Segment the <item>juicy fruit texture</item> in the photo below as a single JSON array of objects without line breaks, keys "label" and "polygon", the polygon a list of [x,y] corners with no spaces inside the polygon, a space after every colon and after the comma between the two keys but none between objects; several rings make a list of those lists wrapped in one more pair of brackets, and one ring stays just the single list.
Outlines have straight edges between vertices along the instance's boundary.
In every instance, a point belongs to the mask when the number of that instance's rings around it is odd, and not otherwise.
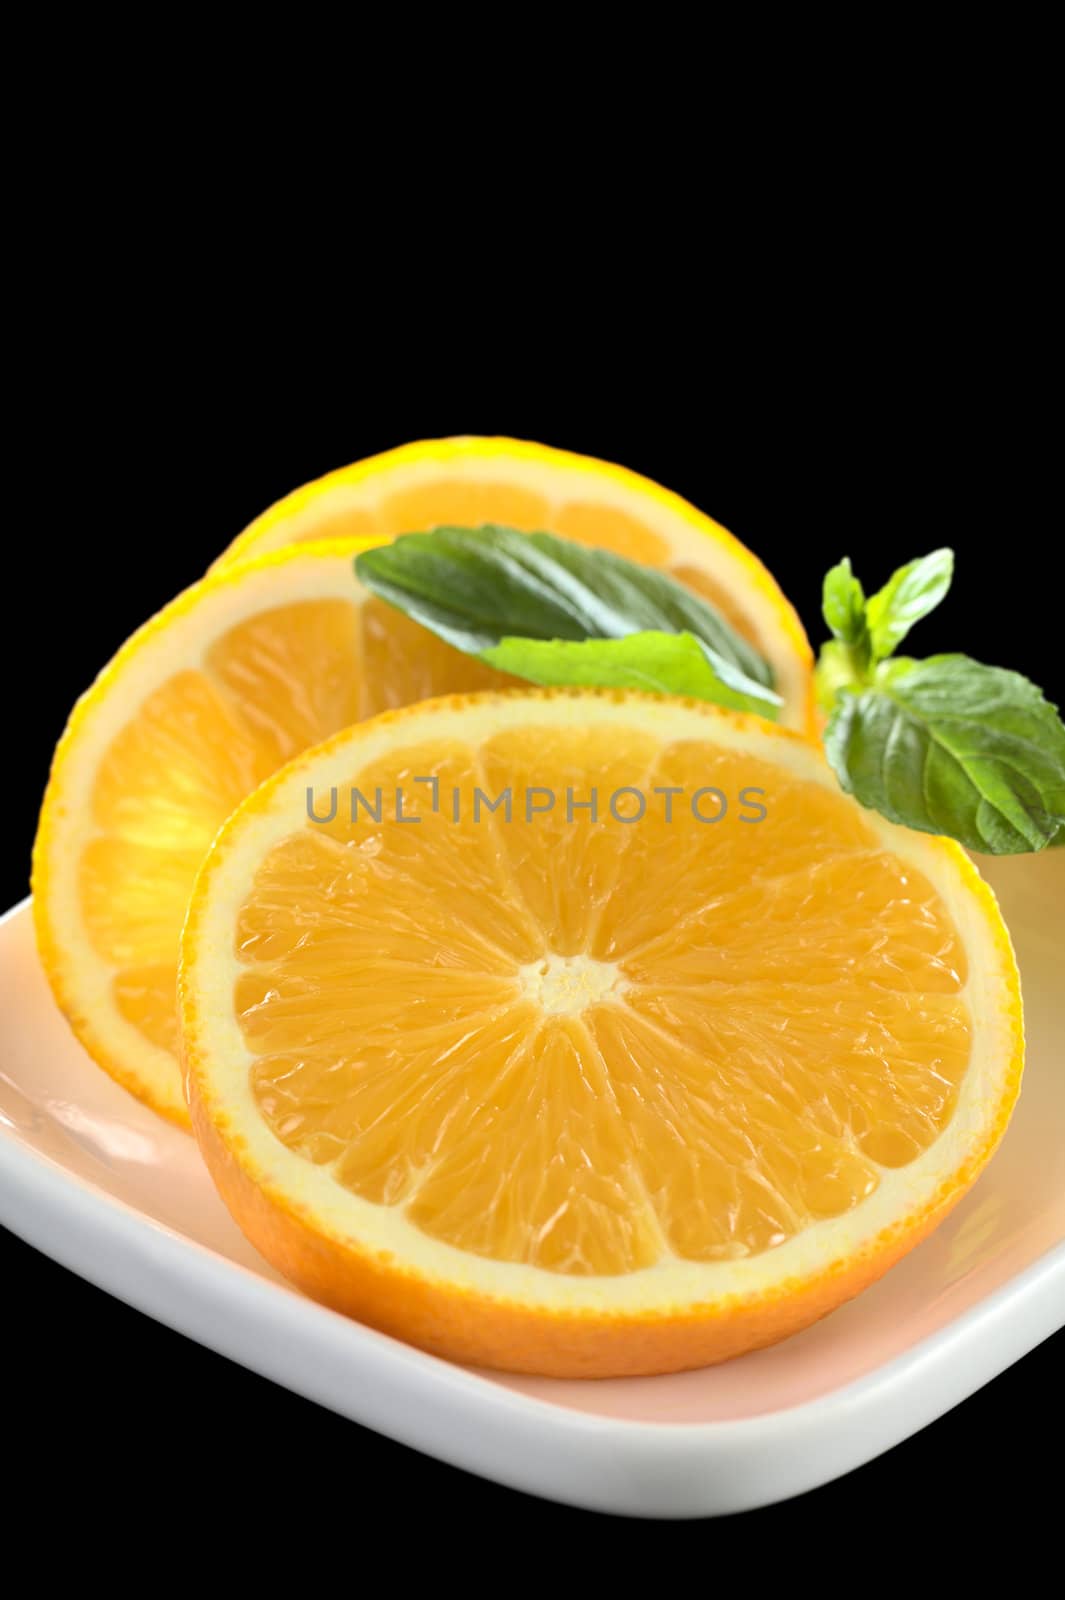
[{"label": "juicy fruit texture", "polygon": [[[701,741],[663,747],[568,729],[497,735],[478,748],[444,743],[400,751],[357,776],[362,791],[382,789],[382,824],[344,819],[286,840],[265,859],[238,921],[238,947],[248,970],[235,991],[258,1106],[278,1137],[310,1161],[334,1163],[337,1181],[375,1203],[401,1204],[420,1228],[463,1249],[566,1273],[625,1273],[672,1253],[696,1260],[733,1259],[775,1246],[819,1218],[846,1212],[878,1186],[878,1161],[902,1166],[934,1141],[953,1108],[971,1050],[964,953],[937,894],[925,880],[878,849],[875,836],[842,795],[812,784],[779,785],[768,765]],[[636,780],[734,794],[752,782],[772,796],[770,815],[759,825],[725,819],[711,831],[690,817],[633,824],[523,820],[525,783],[588,794],[591,774],[608,795]],[[396,823],[394,793],[412,772],[435,776],[447,798],[446,812],[406,803],[418,827]],[[489,794],[511,789],[520,809],[511,822],[472,818],[479,763]],[[660,922],[667,871],[671,924]]]},{"label": "juicy fruit texture", "polygon": [[714,605],[771,662],[784,700],[783,724],[815,732],[810,649],[796,614],[764,566],[727,531],[673,493],[629,470],[568,452],[516,440],[470,437],[409,444],[337,471],[290,494],[253,522],[222,557],[220,564],[306,540],[346,536],[381,543],[403,533],[449,524],[473,527],[492,521],[530,532],[541,528],[582,543],[606,548],[640,563],[666,568]]},{"label": "juicy fruit texture", "polygon": [[[195,875],[218,829],[239,802],[283,762],[359,718],[435,694],[505,684],[507,679],[445,645],[357,586],[351,568],[357,544],[342,542],[243,567],[189,591],[130,641],[77,708],[53,766],[35,858],[34,890],[41,947],[57,996],[89,1050],[117,1079],[178,1121],[188,1122],[177,1063],[176,978],[179,937]],[[289,592],[302,584],[311,596],[293,601]]]},{"label": "juicy fruit texture", "polygon": [[[791,1330],[855,1291],[935,1219],[928,1205],[899,1232],[922,1189],[917,1175],[955,1120],[989,1010],[1017,999],[1008,945],[989,898],[966,888],[964,858],[939,842],[914,844],[840,794],[811,748],[740,718],[630,696],[525,696],[432,707],[336,740],[272,796],[256,796],[224,833],[197,890],[185,943],[185,1013],[197,1129],[226,1197],[258,1248],[314,1294],[446,1353],[539,1371],[648,1371],[721,1357]],[[626,1281],[658,1317],[672,1311],[673,1278],[703,1312],[702,1337],[691,1340],[690,1307],[648,1347],[642,1319],[620,1307],[608,1340],[562,1325],[583,1280],[591,1297],[575,1305],[601,1313]],[[399,1272],[420,1260],[452,1283],[452,1316],[396,1306],[380,1284],[367,1286],[364,1253],[385,1242]],[[740,1332],[726,1305],[806,1260],[824,1271],[830,1288],[812,1300],[800,1282]],[[1016,1031],[1002,1019],[985,1115],[1000,1128],[1017,1087]],[[976,900],[999,970],[976,983],[955,912]],[[503,1336],[462,1310],[463,1296],[485,1285],[526,1305]],[[339,1258],[326,1278],[285,1222],[286,1203],[333,1241]],[[269,1156],[276,1215],[248,1195],[258,1154],[285,1147],[286,1165]],[[893,1242],[862,1254],[863,1215],[877,1205]],[[311,786],[322,821],[295,824],[291,798]],[[555,1353],[529,1326],[553,1315],[560,1327]],[[946,1167],[940,1210],[970,1182]],[[221,977],[209,966],[221,938],[232,955]],[[246,859],[232,859],[265,816]],[[247,1159],[233,1151],[256,1128]]]}]

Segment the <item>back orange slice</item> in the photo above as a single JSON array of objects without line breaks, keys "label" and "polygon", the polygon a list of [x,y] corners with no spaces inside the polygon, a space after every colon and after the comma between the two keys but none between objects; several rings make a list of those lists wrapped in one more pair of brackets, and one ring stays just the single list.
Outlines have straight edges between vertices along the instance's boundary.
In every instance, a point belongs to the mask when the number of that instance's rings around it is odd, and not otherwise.
[{"label": "back orange slice", "polygon": [[294,491],[259,516],[229,547],[218,565],[310,539],[357,537],[381,544],[400,534],[448,524],[475,527],[495,521],[528,532],[542,529],[585,544],[604,547],[635,561],[664,568],[713,603],[726,618],[769,662],[784,702],[782,724],[815,732],[811,650],[794,609],[766,568],[736,537],[680,496],[630,469],[574,453],[514,439],[469,436],[411,443],[339,469]]},{"label": "back orange slice", "polygon": [[355,720],[441,692],[497,685],[507,680],[447,646],[357,585],[352,566],[359,541],[336,541],[278,552],[227,568],[192,587],[132,636],[78,702],[54,757],[34,851],[32,888],[39,950],[57,1000],[86,1048],[115,1079],[164,1114],[187,1126],[188,1118],[176,1055],[176,975],[179,937],[191,888],[206,849],[230,812],[257,784],[290,758]]},{"label": "back orange slice", "polygon": [[393,1334],[455,1359],[544,1374],[597,1376],[664,1372],[721,1360],[796,1332],[861,1290],[928,1233],[972,1184],[1004,1131],[1021,1082],[1022,1030],[1017,968],[993,897],[960,847],[895,827],[845,797],[813,744],[762,722],[687,701],[618,693],[535,691],[451,697],[371,719],[301,756],[247,799],[219,834],[195,886],[181,948],[181,1026],[194,1128],[222,1196],[257,1249],[310,1295]]}]

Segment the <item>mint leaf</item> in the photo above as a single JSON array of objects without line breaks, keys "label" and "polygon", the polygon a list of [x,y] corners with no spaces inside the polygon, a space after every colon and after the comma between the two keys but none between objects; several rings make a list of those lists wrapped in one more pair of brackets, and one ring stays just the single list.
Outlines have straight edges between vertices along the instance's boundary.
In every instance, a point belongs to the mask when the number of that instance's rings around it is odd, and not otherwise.
[{"label": "mint leaf", "polygon": [[897,569],[887,583],[865,603],[865,616],[873,659],[878,661],[890,656],[916,623],[940,603],[950,588],[953,575],[954,555],[950,548],[942,548]]},{"label": "mint leaf", "polygon": [[926,832],[949,835],[974,850],[1002,855],[1044,849],[1065,825],[1065,731],[1055,709],[1038,688],[1021,675],[953,654],[916,661],[897,659],[879,668],[873,686],[840,692],[824,735],[827,755],[844,789],[894,822]]},{"label": "mint leaf", "polygon": [[779,697],[734,673],[732,669],[690,633],[645,631],[617,639],[569,641],[506,637],[479,655],[481,659],[498,669],[542,685],[595,685],[685,695],[773,719],[779,714]]},{"label": "mint leaf", "polygon": [[822,609],[825,620],[835,639],[846,645],[862,647],[867,642],[866,604],[861,583],[853,573],[849,557],[845,557],[827,572],[823,584]]},{"label": "mint leaf", "polygon": [[[356,574],[365,587],[462,651],[499,666],[498,649],[505,643],[512,655],[519,640],[552,644],[623,640],[637,634],[689,634],[697,643],[704,663],[697,663],[686,645],[681,677],[686,681],[697,666],[701,695],[727,705],[758,705],[763,715],[775,716],[782,700],[774,691],[772,668],[746,640],[736,633],[714,607],[662,571],[540,532],[527,534],[496,524],[478,528],[440,527],[429,533],[411,533],[355,558]],[[595,673],[604,669],[608,653],[588,653],[548,669],[544,651],[534,653],[537,672]],[[532,681],[601,683],[600,676],[534,677]],[[517,664],[505,669],[529,677]],[[685,687],[670,692],[696,693]],[[655,659],[664,661],[662,645]]]},{"label": "mint leaf", "polygon": [[356,558],[356,574],[364,585],[467,653],[477,653],[507,636],[547,639],[618,638],[640,630],[689,631],[757,682],[773,687],[770,665],[708,603],[662,571],[639,565],[603,549],[593,549],[540,532],[527,534],[496,524],[477,528],[440,527],[429,533],[411,533]]}]

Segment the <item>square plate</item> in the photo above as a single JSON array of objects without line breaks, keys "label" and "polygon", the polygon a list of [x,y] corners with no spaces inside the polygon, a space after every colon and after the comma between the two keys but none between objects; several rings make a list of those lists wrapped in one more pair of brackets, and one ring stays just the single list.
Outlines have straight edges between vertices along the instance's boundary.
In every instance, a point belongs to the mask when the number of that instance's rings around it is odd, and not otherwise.
[{"label": "square plate", "polygon": [[91,1063],[55,1007],[37,961],[27,902],[0,923],[0,1221],[75,1272],[196,1340],[307,1397],[386,1435],[498,1482],[578,1506],[630,1515],[688,1517],[750,1509],[810,1489],[872,1458],[940,1415],[1065,1323],[1065,1101],[1062,907],[1065,903],[1065,851],[983,863],[1000,899],[1021,961],[1029,1043],[1025,1091],[1001,1150],[971,1194],[936,1233],[869,1291],[813,1328],[771,1349],[706,1370],[657,1378],[572,1382],[503,1375],[456,1367],[321,1308],[284,1283],[240,1235],[212,1188],[193,1141],[130,1098]]}]

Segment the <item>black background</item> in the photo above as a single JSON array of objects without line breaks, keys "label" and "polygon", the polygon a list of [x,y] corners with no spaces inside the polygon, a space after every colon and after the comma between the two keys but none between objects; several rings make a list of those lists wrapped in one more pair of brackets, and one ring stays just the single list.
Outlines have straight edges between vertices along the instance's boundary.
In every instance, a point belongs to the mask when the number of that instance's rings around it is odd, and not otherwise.
[{"label": "black background", "polygon": [[[448,303],[396,322],[351,317],[281,337],[265,308],[241,318],[238,338],[222,305],[208,337],[163,302],[143,328],[137,315],[81,304],[65,318],[42,370],[19,395],[25,429],[27,508],[9,537],[9,577],[8,724],[16,757],[5,784],[9,821],[3,864],[3,903],[25,894],[31,840],[50,753],[74,699],[131,629],[191,580],[261,508],[294,486],[342,463],[413,438],[460,432],[508,433],[622,461],[682,492],[727,525],[772,566],[817,643],[819,582],[828,563],[849,552],[868,589],[904,559],[946,542],[958,552],[955,592],[911,640],[915,654],[954,647],[1027,672],[1060,701],[1061,589],[1046,567],[1060,540],[1060,509],[1047,493],[1049,428],[1025,381],[1011,326],[996,344],[940,301],[917,330],[898,308],[868,307],[860,332],[841,318],[829,350],[821,322],[798,308],[771,333],[721,307],[674,330],[655,318],[640,337],[588,299],[564,336],[519,308],[476,329]],[[933,1539],[961,1505],[993,1505],[995,1523],[1021,1534],[1047,1519],[1057,1482],[1039,1446],[1060,1429],[1065,1334],[1058,1335],[941,1421],[856,1474],[787,1505],[721,1521],[670,1527],[597,1518],[487,1485],[360,1430],[179,1338],[5,1236],[3,1244],[5,1443],[21,1512],[48,1496],[111,1529],[116,1520],[179,1528],[190,1497],[263,1522],[280,1488],[291,1512],[313,1486],[314,1524],[335,1529],[416,1520],[418,1540],[464,1538],[486,1526],[521,1546],[558,1538],[683,1552],[709,1564],[731,1545],[833,1541],[844,1527],[877,1536],[915,1515]]]}]

